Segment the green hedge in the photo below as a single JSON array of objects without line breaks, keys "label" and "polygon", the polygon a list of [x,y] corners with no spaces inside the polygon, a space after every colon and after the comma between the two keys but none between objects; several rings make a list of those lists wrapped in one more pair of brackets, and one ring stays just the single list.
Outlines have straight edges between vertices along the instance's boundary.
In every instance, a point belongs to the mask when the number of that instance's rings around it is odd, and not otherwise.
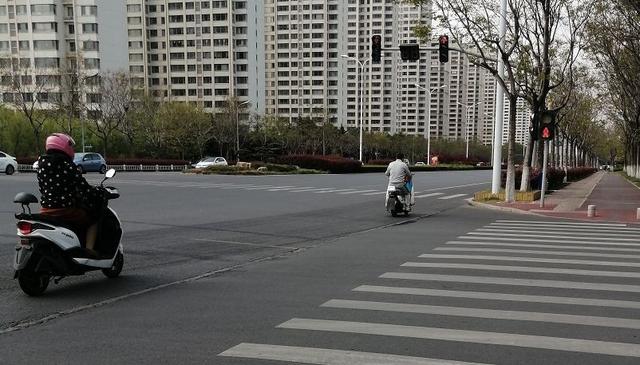
[{"label": "green hedge", "polygon": [[[490,166],[484,167],[478,167],[466,165],[440,165],[438,166],[411,166],[410,169],[413,172],[445,171],[456,171],[479,170],[489,170],[492,168]],[[388,166],[378,165],[366,165],[362,166],[359,172],[366,173],[372,173],[385,172]]]}]

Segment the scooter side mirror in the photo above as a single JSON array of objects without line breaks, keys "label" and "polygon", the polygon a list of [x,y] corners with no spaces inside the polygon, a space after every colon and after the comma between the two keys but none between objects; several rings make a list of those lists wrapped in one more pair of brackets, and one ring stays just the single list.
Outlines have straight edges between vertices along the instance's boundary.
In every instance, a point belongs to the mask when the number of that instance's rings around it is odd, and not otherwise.
[{"label": "scooter side mirror", "polygon": [[114,177],[116,174],[116,170],[112,168],[113,169],[109,169],[105,174],[105,178],[109,179],[110,178]]}]

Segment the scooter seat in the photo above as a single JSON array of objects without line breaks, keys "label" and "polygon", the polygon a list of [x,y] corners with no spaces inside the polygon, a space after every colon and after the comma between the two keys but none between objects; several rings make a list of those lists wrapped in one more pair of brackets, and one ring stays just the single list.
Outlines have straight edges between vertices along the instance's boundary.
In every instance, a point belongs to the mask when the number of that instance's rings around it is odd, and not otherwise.
[{"label": "scooter seat", "polygon": [[75,232],[78,228],[67,222],[53,218],[47,215],[35,213],[31,214],[25,213],[20,213],[15,215],[16,219],[22,220],[26,220],[37,221],[43,223],[50,224],[58,227],[62,227],[71,230]]}]

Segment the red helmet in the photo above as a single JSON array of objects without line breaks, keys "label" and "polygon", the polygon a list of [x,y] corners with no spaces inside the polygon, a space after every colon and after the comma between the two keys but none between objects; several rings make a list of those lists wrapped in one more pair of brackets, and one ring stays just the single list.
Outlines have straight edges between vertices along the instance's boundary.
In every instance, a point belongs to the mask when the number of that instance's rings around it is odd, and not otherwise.
[{"label": "red helmet", "polygon": [[74,150],[75,142],[72,137],[62,133],[52,133],[46,140],[46,151],[48,152],[51,150],[57,150],[62,152],[66,154],[73,159],[74,155]]}]

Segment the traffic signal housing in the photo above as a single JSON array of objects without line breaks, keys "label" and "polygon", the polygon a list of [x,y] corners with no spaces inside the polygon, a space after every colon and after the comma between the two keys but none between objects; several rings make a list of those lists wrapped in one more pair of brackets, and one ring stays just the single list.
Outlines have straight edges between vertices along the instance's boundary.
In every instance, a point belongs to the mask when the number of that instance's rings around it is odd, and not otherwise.
[{"label": "traffic signal housing", "polygon": [[381,43],[382,39],[381,35],[377,34],[372,36],[371,41],[371,55],[372,63],[379,64],[381,59],[381,53],[382,45]]},{"label": "traffic signal housing", "polygon": [[556,112],[552,111],[544,111],[540,119],[539,132],[539,136],[541,140],[550,140],[554,139],[555,135],[555,126]]},{"label": "traffic signal housing", "polygon": [[417,44],[401,44],[400,46],[401,58],[403,61],[416,61],[420,59],[420,54],[419,45]]},{"label": "traffic signal housing", "polygon": [[439,61],[442,63],[447,63],[449,59],[449,37],[446,35],[440,35],[439,38]]}]

